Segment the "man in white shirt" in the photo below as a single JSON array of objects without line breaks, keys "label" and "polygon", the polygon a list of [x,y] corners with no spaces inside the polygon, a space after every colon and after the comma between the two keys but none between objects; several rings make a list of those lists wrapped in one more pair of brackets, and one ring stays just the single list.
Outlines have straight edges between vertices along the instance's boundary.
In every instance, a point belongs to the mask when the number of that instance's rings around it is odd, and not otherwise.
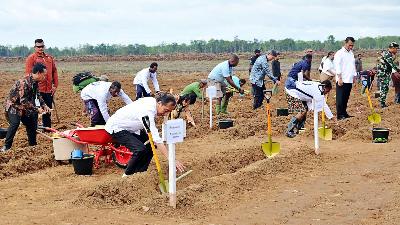
[{"label": "man in white shirt", "polygon": [[[162,94],[156,97],[158,98],[148,97],[141,98],[132,103],[117,110],[115,114],[110,117],[105,126],[105,130],[110,134],[117,143],[126,147],[133,153],[126,169],[124,175],[130,175],[138,172],[142,172],[146,171],[153,156],[150,143],[145,144],[148,140],[142,120],[143,116],[149,116],[150,129],[153,140],[158,149],[162,152],[165,157],[168,157],[167,150],[159,134],[155,124],[155,118],[157,117],[166,115],[172,111],[176,106],[176,102],[175,97],[171,94]],[[183,164],[176,160],[176,167],[181,173],[184,169]]]},{"label": "man in white shirt", "polygon": [[227,84],[224,81],[226,80],[229,85],[236,89],[242,94],[244,93],[243,89],[242,89],[236,85],[232,79],[233,73],[233,67],[237,66],[239,62],[239,58],[236,54],[232,54],[230,58],[230,59],[218,64],[219,65],[215,66],[208,76],[208,86],[215,86],[217,90],[217,94],[216,113],[220,115],[221,109],[221,102],[223,95],[225,97]]},{"label": "man in white shirt", "polygon": [[337,51],[334,57],[334,66],[336,74],[336,83],[337,81],[336,90],[336,100],[337,116],[338,120],[346,119],[352,117],[347,112],[347,106],[353,83],[354,83],[354,77],[356,76],[355,59],[352,50],[354,46],[355,41],[353,37],[346,37],[344,46],[338,51]]},{"label": "man in white shirt", "polygon": [[121,84],[116,81],[112,82],[97,81],[99,82],[94,82],[88,85],[83,89],[81,93],[81,97],[84,102],[86,112],[90,115],[91,122],[91,126],[101,125],[105,125],[110,116],[109,117],[107,102],[113,97],[120,97],[127,105],[133,102],[124,92],[121,88]]},{"label": "man in white shirt", "polygon": [[146,68],[138,72],[135,77],[133,83],[136,87],[136,100],[143,97],[148,97],[152,95],[151,90],[148,84],[149,79],[151,79],[156,93],[158,93],[160,90],[157,78],[157,74],[156,72],[158,67],[158,63],[152,62],[149,68]]},{"label": "man in white shirt", "polygon": [[285,90],[287,94],[301,101],[305,107],[306,111],[300,112],[295,116],[291,119],[288,125],[287,136],[291,138],[295,137],[301,127],[301,122],[305,120],[307,115],[307,111],[309,111],[314,110],[312,105],[313,99],[315,102],[315,107],[318,112],[322,111],[324,107],[324,111],[328,119],[332,119],[333,115],[330,109],[325,100],[325,95],[329,93],[332,89],[332,85],[331,81],[327,80],[320,83],[312,81],[295,81],[291,79],[292,84],[285,87]]},{"label": "man in white shirt", "polygon": [[333,80],[336,74],[334,68],[333,60],[334,58],[334,52],[330,51],[323,62],[320,64],[322,65],[321,69],[320,80],[321,82],[325,80]]}]

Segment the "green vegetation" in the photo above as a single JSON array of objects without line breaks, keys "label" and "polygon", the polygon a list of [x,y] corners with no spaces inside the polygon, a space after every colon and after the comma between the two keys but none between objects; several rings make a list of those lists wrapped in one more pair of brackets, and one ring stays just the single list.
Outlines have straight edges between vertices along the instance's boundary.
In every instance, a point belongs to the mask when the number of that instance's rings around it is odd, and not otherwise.
[{"label": "green vegetation", "polygon": [[[140,55],[157,54],[180,53],[219,53],[242,52],[251,52],[258,48],[263,50],[274,49],[281,51],[298,51],[310,48],[317,50],[338,50],[342,45],[342,40],[336,40],[332,34],[324,41],[315,40],[311,41],[295,40],[288,38],[281,40],[277,40],[271,39],[267,41],[263,41],[255,39],[253,41],[241,40],[236,36],[233,41],[221,40],[212,39],[208,41],[200,40],[194,40],[187,44],[170,43],[170,44],[163,43],[155,46],[148,46],[141,44],[131,44],[127,45],[111,44],[100,44],[95,46],[87,44],[74,48],[70,47],[61,49],[54,47],[49,48],[45,50],[56,57],[63,56],[104,55]],[[361,38],[356,41],[356,48],[361,49],[383,49],[387,47],[390,42],[395,41],[400,42],[400,36],[383,36],[379,37],[367,37]],[[26,46],[4,46],[0,45],[0,57],[25,57],[30,53],[34,50]]]}]

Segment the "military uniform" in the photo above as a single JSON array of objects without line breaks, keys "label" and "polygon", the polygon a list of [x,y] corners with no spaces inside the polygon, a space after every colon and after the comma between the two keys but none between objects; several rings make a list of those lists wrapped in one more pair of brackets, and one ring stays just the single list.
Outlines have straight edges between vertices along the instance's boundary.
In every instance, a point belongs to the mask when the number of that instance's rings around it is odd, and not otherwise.
[{"label": "military uniform", "polygon": [[[400,71],[398,67],[399,66],[395,64],[395,55],[394,55],[387,50],[386,50],[382,52],[377,66],[378,72],[377,77],[381,80],[380,89],[380,101],[381,107],[386,107],[386,100],[389,89],[389,85],[391,78],[392,71],[393,72]],[[396,45],[392,46],[395,43],[391,43],[389,47],[396,47]]]}]

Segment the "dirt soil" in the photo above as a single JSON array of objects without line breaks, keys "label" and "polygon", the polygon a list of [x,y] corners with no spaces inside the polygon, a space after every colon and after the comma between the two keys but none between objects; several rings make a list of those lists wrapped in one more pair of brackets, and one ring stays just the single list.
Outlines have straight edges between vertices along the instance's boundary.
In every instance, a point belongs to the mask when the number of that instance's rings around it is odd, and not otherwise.
[{"label": "dirt soil", "polygon": [[[0,156],[0,224],[366,224],[400,224],[399,162],[400,126],[399,106],[392,103],[393,94],[391,90],[389,107],[385,110],[377,109],[383,120],[380,126],[391,129],[388,144],[371,144],[371,127],[366,118],[370,112],[367,105],[367,99],[359,94],[360,86],[356,86],[351,94],[348,113],[355,117],[336,123],[327,123],[333,129],[334,141],[321,141],[321,155],[315,155],[313,149],[312,112],[307,120],[306,131],[293,139],[285,137],[285,129],[290,117],[277,117],[274,109],[272,121],[273,140],[281,143],[281,153],[272,159],[266,158],[261,149],[261,143],[266,141],[266,113],[264,108],[252,111],[252,98],[248,95],[240,101],[236,95],[229,106],[230,118],[234,119],[234,127],[221,131],[214,125],[213,129],[208,128],[208,114],[209,104],[205,104],[205,118],[201,120],[201,103],[196,103],[191,109],[198,126],[188,128],[186,141],[177,145],[177,156],[193,173],[177,183],[177,209],[168,207],[168,196],[159,194],[158,177],[153,161],[148,171],[122,180],[123,170],[113,165],[103,165],[90,176],[79,176],[74,174],[72,165],[54,161],[51,142],[38,135],[38,146],[32,147],[27,146],[25,130],[22,125],[16,136],[12,150]],[[89,119],[81,115],[82,107],[79,96],[73,93],[70,83],[72,74],[63,74],[56,99],[60,121],[53,126],[60,130],[72,129],[70,122],[78,122],[88,125]],[[160,73],[159,81],[163,90],[178,90],[197,79],[206,77],[207,73]],[[4,72],[0,86],[0,96],[5,97],[9,89],[19,75]],[[124,89],[130,96],[134,96],[131,75],[111,74],[111,79],[120,80]],[[288,107],[281,87],[278,95],[272,97],[272,108]],[[112,99],[110,108],[113,112],[124,104],[119,99]],[[329,104],[335,113],[334,92],[329,95]],[[166,159],[162,157],[162,166],[166,176],[168,165]],[[0,116],[0,127],[8,127],[5,117]],[[374,106],[378,105],[377,100],[373,98]]]}]

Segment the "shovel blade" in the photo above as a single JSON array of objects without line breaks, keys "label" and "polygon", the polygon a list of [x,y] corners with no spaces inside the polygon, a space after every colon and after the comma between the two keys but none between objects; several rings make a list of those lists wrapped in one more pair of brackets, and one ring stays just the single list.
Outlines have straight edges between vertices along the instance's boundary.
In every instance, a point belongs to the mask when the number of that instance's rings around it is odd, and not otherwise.
[{"label": "shovel blade", "polygon": [[368,121],[373,124],[379,124],[381,121],[381,116],[377,113],[373,113],[368,116]]},{"label": "shovel blade", "polygon": [[262,149],[265,154],[268,158],[271,158],[280,153],[280,143],[276,142],[272,142],[272,146],[270,142],[264,142],[266,143],[262,143]]},{"label": "shovel blade", "polygon": [[328,140],[328,141],[332,140],[332,129],[328,128],[325,128],[325,131],[323,127],[319,127],[318,130],[318,134],[319,138],[323,139],[324,140]]}]

